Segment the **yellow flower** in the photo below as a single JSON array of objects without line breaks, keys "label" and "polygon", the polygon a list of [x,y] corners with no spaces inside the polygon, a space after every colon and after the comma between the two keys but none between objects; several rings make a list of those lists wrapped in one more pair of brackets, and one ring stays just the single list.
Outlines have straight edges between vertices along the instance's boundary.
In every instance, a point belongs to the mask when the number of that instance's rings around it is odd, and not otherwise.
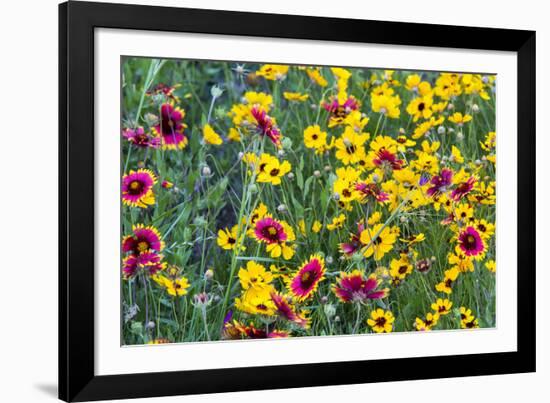
[{"label": "yellow flower", "polygon": [[460,112],[456,112],[448,118],[448,120],[460,126],[472,120],[472,116],[468,114],[462,115],[462,113]]},{"label": "yellow flower", "polygon": [[308,76],[313,82],[322,87],[326,87],[328,84],[327,80],[322,76],[318,68],[307,68],[306,72]]},{"label": "yellow flower", "polygon": [[440,316],[439,313],[428,313],[423,321],[422,319],[417,317],[415,321],[415,326],[418,331],[430,331],[438,322]]},{"label": "yellow flower", "polygon": [[183,296],[187,294],[187,290],[190,286],[188,281],[185,277],[173,278],[169,278],[160,274],[157,274],[151,277],[155,282],[165,289],[168,294],[174,296]]},{"label": "yellow flower", "polygon": [[385,228],[383,224],[378,224],[370,228],[368,228],[362,231],[360,235],[360,242],[367,247],[363,253],[367,258],[373,255],[375,260],[379,260],[387,253],[393,249],[393,245],[396,241],[398,235],[387,226]]},{"label": "yellow flower", "polygon": [[257,179],[258,182],[270,183],[273,185],[281,185],[281,178],[288,173],[291,169],[291,164],[287,161],[283,161],[281,164],[277,158],[271,158],[264,167],[261,167]]},{"label": "yellow flower", "polygon": [[412,116],[415,123],[419,118],[429,119],[432,115],[432,111],[431,107],[433,103],[433,99],[430,95],[426,95],[426,96],[414,98],[408,105],[406,109],[408,114]]},{"label": "yellow flower", "polygon": [[315,220],[312,226],[312,231],[315,233],[319,233],[322,228],[322,223],[320,221],[316,220]]},{"label": "yellow flower", "polygon": [[295,92],[284,92],[283,94],[284,98],[290,101],[297,101],[301,102],[307,100],[309,96],[308,94],[303,94]]},{"label": "yellow flower", "polygon": [[370,313],[370,318],[367,320],[367,324],[372,328],[374,332],[379,333],[391,333],[395,319],[391,311],[385,311],[379,308]]},{"label": "yellow flower", "polygon": [[440,77],[436,81],[434,90],[435,94],[444,100],[448,101],[452,96],[458,96],[462,93],[462,89],[459,83],[459,78],[458,74],[454,73],[441,73]]},{"label": "yellow flower", "polygon": [[393,258],[390,264],[390,274],[392,278],[402,280],[406,278],[413,270],[413,266],[409,262],[407,259],[402,258],[398,260]]},{"label": "yellow flower", "polygon": [[266,64],[261,67],[260,70],[256,71],[256,75],[261,76],[269,80],[280,80],[284,79],[290,67],[286,65]]},{"label": "yellow flower", "polygon": [[304,131],[304,144],[307,148],[311,148],[318,149],[322,147],[326,146],[326,142],[327,134],[326,132],[322,131],[319,125],[313,125],[307,127]]},{"label": "yellow flower", "polygon": [[244,97],[248,105],[252,106],[257,105],[267,112],[268,112],[273,104],[273,100],[271,95],[261,92],[256,92],[250,91],[245,93]]},{"label": "yellow flower", "polygon": [[443,292],[447,294],[451,294],[452,292],[452,286],[454,282],[457,278],[459,274],[459,270],[455,267],[452,268],[444,272],[445,276],[443,281],[437,284],[435,288],[439,292]]},{"label": "yellow flower", "polygon": [[258,290],[262,289],[273,281],[273,275],[270,271],[266,270],[264,266],[253,261],[247,261],[246,269],[241,267],[238,274],[241,286],[243,289],[247,290],[251,288]]},{"label": "yellow flower", "polygon": [[249,288],[243,292],[240,298],[235,298],[235,308],[243,312],[254,315],[259,314],[270,316],[274,316],[276,309],[271,297],[271,293],[275,291],[274,287],[270,285],[265,285],[259,288]]},{"label": "yellow flower", "polygon": [[460,311],[461,321],[461,328],[466,329],[479,328],[478,319],[476,319],[472,313],[471,309],[467,309],[467,308],[462,306],[459,310]]},{"label": "yellow flower", "polygon": [[332,231],[336,229],[342,228],[346,220],[346,216],[344,214],[340,214],[338,217],[334,217],[331,223],[327,224],[327,229],[330,231]]},{"label": "yellow flower", "polygon": [[[238,243],[238,234],[237,236],[238,229],[238,225],[236,225],[231,228],[230,232],[228,228],[218,230],[217,244],[223,249],[227,250],[231,250],[236,248]],[[241,250],[245,250],[245,247],[241,245]],[[240,238],[242,244],[242,235]]]},{"label": "yellow flower", "polygon": [[447,315],[450,311],[451,308],[453,304],[450,300],[438,298],[436,302],[432,303],[431,308],[440,315]]},{"label": "yellow flower", "polygon": [[219,136],[209,124],[206,124],[203,128],[203,138],[205,143],[215,145],[221,145],[223,142],[222,138]]},{"label": "yellow flower", "polygon": [[239,142],[241,141],[241,136],[238,130],[234,128],[230,128],[227,136],[229,140]]},{"label": "yellow flower", "polygon": [[456,146],[452,145],[451,150],[451,156],[450,161],[453,162],[460,164],[464,163],[464,159],[462,156],[460,151]]},{"label": "yellow flower", "polygon": [[377,112],[385,115],[389,118],[395,119],[400,117],[400,111],[399,106],[401,103],[401,98],[397,95],[393,96],[383,95],[377,96],[371,96],[371,104],[373,112]]},{"label": "yellow flower", "polygon": [[488,260],[485,264],[486,269],[493,273],[497,272],[496,271],[496,265],[495,261],[491,259],[492,260]]},{"label": "yellow flower", "polygon": [[373,212],[370,216],[367,221],[368,225],[371,226],[380,222],[382,216],[381,212]]},{"label": "yellow flower", "polygon": [[335,156],[345,164],[345,165],[357,163],[361,158],[364,158],[365,154],[364,143],[369,139],[369,135],[365,133],[358,133],[350,126],[346,126],[344,133],[335,142],[336,151]]}]

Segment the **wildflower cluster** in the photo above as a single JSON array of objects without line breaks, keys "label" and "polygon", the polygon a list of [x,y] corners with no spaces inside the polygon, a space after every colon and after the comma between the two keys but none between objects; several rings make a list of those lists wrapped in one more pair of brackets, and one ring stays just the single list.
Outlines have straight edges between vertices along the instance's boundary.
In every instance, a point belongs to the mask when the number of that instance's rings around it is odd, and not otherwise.
[{"label": "wildflower cluster", "polygon": [[395,71],[378,69],[144,59],[129,58],[124,61],[121,200],[122,218],[123,339],[126,344],[158,344],[199,340],[248,339],[489,327],[495,326],[495,230],[496,182],[495,77],[481,74]]}]

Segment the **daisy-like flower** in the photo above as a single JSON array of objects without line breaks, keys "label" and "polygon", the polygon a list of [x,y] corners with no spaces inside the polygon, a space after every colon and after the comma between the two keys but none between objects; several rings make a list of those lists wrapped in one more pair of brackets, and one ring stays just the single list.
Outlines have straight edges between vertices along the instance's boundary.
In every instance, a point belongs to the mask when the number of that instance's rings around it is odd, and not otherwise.
[{"label": "daisy-like flower", "polygon": [[243,292],[240,298],[235,298],[235,307],[240,311],[254,315],[261,314],[259,315],[271,316],[275,315],[275,306],[271,298],[271,292],[273,292],[273,287],[269,285],[265,285],[260,288],[250,288]]},{"label": "daisy-like flower", "polygon": [[136,255],[150,250],[153,251],[160,252],[164,247],[164,243],[161,239],[161,236],[158,230],[152,226],[145,226],[142,224],[132,225],[132,230],[133,234],[125,236],[122,241],[122,251],[126,253],[130,252]]},{"label": "daisy-like flower", "polygon": [[417,122],[419,118],[429,119],[432,115],[432,111],[431,107],[433,103],[433,99],[431,95],[425,95],[425,96],[414,98],[408,105],[406,109],[408,114],[413,117],[413,122]]},{"label": "daisy-like flower", "polygon": [[391,311],[385,311],[379,308],[371,312],[370,317],[367,321],[367,324],[371,327],[374,332],[379,333],[390,333],[393,328],[393,323],[395,319]]},{"label": "daisy-like flower", "polygon": [[263,77],[268,80],[277,80],[279,81],[285,78],[287,73],[289,69],[289,65],[266,64],[261,66],[260,70],[256,71],[256,75]]},{"label": "daisy-like flower", "polygon": [[141,148],[158,148],[161,144],[161,140],[159,137],[153,136],[145,132],[142,126],[137,128],[133,129],[128,128],[124,129],[122,135],[127,139],[129,143]]},{"label": "daisy-like flower", "polygon": [[287,161],[280,162],[277,158],[272,158],[261,168],[257,178],[257,182],[266,183],[270,183],[273,185],[280,185],[282,177],[291,171],[291,164]]},{"label": "daisy-like flower", "polygon": [[315,67],[310,67],[306,69],[306,73],[310,79],[311,81],[315,83],[321,87],[326,87],[328,84],[327,80],[322,76],[319,70],[319,68]]},{"label": "daisy-like flower", "polygon": [[467,329],[478,328],[479,326],[478,319],[476,319],[471,310],[463,306],[462,305],[459,309],[461,320],[461,328],[463,329]]},{"label": "daisy-like flower", "polygon": [[147,251],[137,255],[129,255],[123,259],[123,269],[122,269],[124,278],[127,279],[134,277],[138,272],[142,271],[151,276],[166,268],[166,263],[161,261],[163,256],[151,251]]},{"label": "daisy-like flower", "polygon": [[153,191],[153,186],[157,181],[157,179],[153,172],[147,169],[139,169],[135,171],[132,170],[122,178],[122,200],[124,204],[133,207],[138,207],[145,208],[155,203],[155,199]]},{"label": "daisy-like flower", "polygon": [[453,172],[451,169],[445,168],[441,170],[440,174],[432,177],[430,181],[431,187],[427,190],[427,194],[432,197],[437,196],[447,191],[449,186],[452,184]]},{"label": "daisy-like flower", "polygon": [[344,165],[355,164],[365,157],[364,143],[368,140],[369,136],[367,133],[358,133],[350,126],[346,126],[344,133],[336,140],[334,145],[336,149],[335,155]]},{"label": "daisy-like flower", "polygon": [[247,261],[246,269],[241,267],[239,271],[238,275],[240,282],[242,288],[246,290],[251,289],[260,290],[264,288],[268,285],[273,281],[273,274],[269,271],[262,265],[252,261]]},{"label": "daisy-like flower", "polygon": [[309,95],[307,94],[303,94],[295,92],[284,92],[283,94],[284,98],[290,101],[295,101],[302,102],[308,99]]},{"label": "daisy-like flower", "polygon": [[417,317],[415,321],[415,328],[419,331],[428,331],[432,330],[433,327],[437,325],[438,322],[440,317],[439,313],[433,313],[429,312],[424,320],[420,318]]},{"label": "daisy-like flower", "polygon": [[307,127],[304,131],[304,145],[308,148],[320,149],[326,146],[327,133],[321,130],[320,125],[313,125]]},{"label": "daisy-like flower", "polygon": [[452,307],[453,303],[450,301],[451,300],[438,298],[436,302],[432,303],[431,308],[440,315],[447,315],[450,311]]},{"label": "daisy-like flower", "polygon": [[206,124],[203,128],[203,137],[204,141],[206,144],[217,145],[221,145],[223,142],[222,138],[219,136],[209,124]]},{"label": "daisy-like flower", "polygon": [[327,224],[327,230],[332,231],[343,227],[346,220],[346,216],[344,214],[340,214],[339,216],[333,218],[331,223]]},{"label": "daisy-like flower", "polygon": [[299,301],[303,301],[309,298],[316,290],[320,281],[324,280],[325,268],[324,259],[318,255],[312,255],[308,261],[304,262],[301,266],[288,281],[288,288],[292,296],[296,298]]},{"label": "daisy-like flower", "polygon": [[281,147],[281,139],[282,135],[274,119],[268,115],[264,109],[255,105],[251,110],[251,114],[255,120],[255,123],[260,135],[263,136],[267,136],[276,147]]},{"label": "daisy-like flower", "polygon": [[351,273],[341,272],[335,283],[331,286],[332,290],[339,300],[345,303],[356,302],[364,302],[369,299],[378,299],[386,297],[389,291],[387,288],[381,289],[378,288],[383,281],[374,274],[372,274],[367,278],[361,270],[355,269]]},{"label": "daisy-like flower", "polygon": [[162,139],[162,145],[164,149],[173,150],[186,148],[188,140],[184,131],[187,126],[182,122],[185,116],[185,112],[183,109],[174,106],[174,102],[161,104],[159,123],[152,127],[153,132]]},{"label": "daisy-like flower", "polygon": [[[227,228],[221,229],[218,231],[217,244],[223,249],[228,250],[232,250],[236,248],[238,243],[238,225],[234,225],[230,230]],[[244,251],[245,247],[241,245],[241,249]],[[242,241],[242,236],[241,239]]]},{"label": "daisy-like flower", "polygon": [[485,266],[486,269],[492,273],[495,273],[496,271],[496,263],[495,261],[491,259],[486,262],[484,266]]},{"label": "daisy-like flower", "polygon": [[371,95],[371,104],[373,112],[380,113],[391,119],[397,119],[400,115],[400,111],[399,106],[402,102],[398,94],[394,96],[390,95],[383,94],[381,95]]},{"label": "daisy-like flower", "polygon": [[285,260],[289,260],[294,254],[294,248],[286,243],[295,240],[295,235],[292,229],[286,222],[276,220],[267,214],[266,216],[256,221],[254,231],[254,236],[259,242],[266,243],[266,250],[272,257],[276,258],[282,255]]},{"label": "daisy-like flower", "polygon": [[468,114],[464,114],[464,115],[460,112],[455,112],[447,119],[450,121],[460,126],[472,120],[472,116]]},{"label": "daisy-like flower", "polygon": [[472,226],[468,226],[465,230],[459,233],[458,237],[458,241],[461,251],[467,256],[472,256],[478,259],[484,254],[485,250],[485,244],[478,231]]},{"label": "daisy-like flower", "polygon": [[406,259],[402,258],[398,260],[393,258],[390,264],[390,275],[395,279],[401,280],[405,279],[408,275],[412,273],[413,269],[413,265]]},{"label": "daisy-like flower", "polygon": [[469,178],[464,182],[459,183],[456,188],[452,191],[451,196],[452,199],[456,201],[460,200],[462,198],[472,191],[477,180],[476,176],[472,176]]},{"label": "daisy-like flower", "polygon": [[165,289],[168,294],[172,296],[183,296],[187,294],[187,290],[190,286],[187,278],[183,277],[172,278],[159,274],[155,274],[152,278],[155,282]]},{"label": "daisy-like flower", "polygon": [[382,224],[378,224],[370,228],[368,228],[362,231],[360,235],[360,241],[366,247],[363,253],[366,258],[374,255],[375,260],[379,260],[387,253],[393,249],[393,244],[396,242],[397,236],[396,232],[389,227]]},{"label": "daisy-like flower", "polygon": [[444,280],[436,285],[435,287],[438,292],[443,292],[447,294],[452,294],[452,287],[458,276],[460,272],[456,267],[452,267],[454,268],[449,269],[444,272]]},{"label": "daisy-like flower", "polygon": [[276,292],[272,292],[271,295],[272,300],[276,308],[276,311],[279,316],[291,322],[292,322],[305,329],[309,328],[310,319],[306,317],[303,313],[298,313],[292,305],[292,297]]}]

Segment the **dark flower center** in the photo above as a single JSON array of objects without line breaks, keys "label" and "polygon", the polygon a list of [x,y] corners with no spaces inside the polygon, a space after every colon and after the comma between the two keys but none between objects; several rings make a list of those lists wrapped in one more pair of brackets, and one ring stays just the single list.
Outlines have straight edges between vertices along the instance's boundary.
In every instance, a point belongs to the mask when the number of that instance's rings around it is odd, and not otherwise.
[{"label": "dark flower center", "polygon": [[351,197],[351,193],[349,189],[345,189],[342,191],[342,195],[345,197]]},{"label": "dark flower center", "polygon": [[378,245],[382,243],[382,238],[379,236],[372,242],[376,245]]},{"label": "dark flower center", "polygon": [[349,154],[354,154],[356,152],[356,148],[353,144],[349,146],[346,146],[346,152]]},{"label": "dark flower center", "polygon": [[234,244],[236,243],[236,239],[235,239],[232,237],[228,237],[227,241],[228,243],[233,245]]},{"label": "dark flower center", "polygon": [[317,140],[318,139],[318,135],[317,134],[313,134],[312,137],[313,140]]},{"label": "dark flower center", "polygon": [[316,280],[316,278],[315,274],[310,271],[306,271],[300,276],[301,287],[306,290],[312,287]]},{"label": "dark flower center", "polygon": [[277,176],[279,174],[280,170],[276,168],[275,168],[271,170],[270,173],[271,176]]},{"label": "dark flower center", "polygon": [[273,226],[268,226],[262,230],[262,235],[269,240],[269,241],[274,242],[278,241],[279,237],[278,236],[278,229]]},{"label": "dark flower center", "polygon": [[375,322],[376,322],[376,326],[380,327],[384,327],[384,326],[386,323],[386,318],[382,316],[382,317],[377,318]]},{"label": "dark flower center", "polygon": [[141,194],[144,188],[144,184],[141,181],[135,180],[131,182],[128,187],[129,191],[130,194],[135,195]]},{"label": "dark flower center", "polygon": [[476,249],[477,245],[477,241],[475,237],[473,235],[469,234],[463,238],[463,243],[464,247],[468,250],[472,250]]},{"label": "dark flower center", "polygon": [[409,268],[405,265],[401,265],[403,266],[400,266],[398,272],[401,274],[403,274],[407,272],[407,268]]},{"label": "dark flower center", "polygon": [[425,104],[426,103],[422,102],[418,104],[418,109],[421,113],[425,108]]}]

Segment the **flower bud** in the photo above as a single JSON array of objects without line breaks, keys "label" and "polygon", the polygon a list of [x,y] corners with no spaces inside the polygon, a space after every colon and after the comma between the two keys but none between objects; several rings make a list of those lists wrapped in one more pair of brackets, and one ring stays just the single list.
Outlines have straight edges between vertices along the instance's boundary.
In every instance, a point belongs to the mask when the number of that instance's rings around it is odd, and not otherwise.
[{"label": "flower bud", "polygon": [[326,165],[324,168],[325,172],[330,172],[332,169],[333,168],[329,165]]},{"label": "flower bud", "polygon": [[321,172],[319,170],[315,170],[313,173],[314,176],[318,178],[321,176]]},{"label": "flower bud", "polygon": [[295,177],[295,175],[291,172],[289,172],[286,176],[289,180],[293,180]]},{"label": "flower bud", "polygon": [[464,136],[463,132],[458,132],[456,138],[457,136],[457,140],[462,141],[464,140]]},{"label": "flower bud", "polygon": [[211,175],[211,172],[212,174],[210,167],[208,165],[204,165],[206,166],[203,166],[202,171],[201,171],[203,176],[207,177]]},{"label": "flower bud", "polygon": [[279,212],[283,213],[287,211],[287,206],[284,204],[280,204],[277,208],[278,212]]},{"label": "flower bud", "polygon": [[204,275],[205,280],[211,280],[214,276],[214,272],[211,268],[207,270]]},{"label": "flower bud", "polygon": [[445,127],[441,125],[437,128],[437,133],[440,135],[444,135],[446,131]]},{"label": "flower bud", "polygon": [[472,110],[474,113],[478,113],[479,111],[479,106],[477,104],[473,104],[472,106]]}]

